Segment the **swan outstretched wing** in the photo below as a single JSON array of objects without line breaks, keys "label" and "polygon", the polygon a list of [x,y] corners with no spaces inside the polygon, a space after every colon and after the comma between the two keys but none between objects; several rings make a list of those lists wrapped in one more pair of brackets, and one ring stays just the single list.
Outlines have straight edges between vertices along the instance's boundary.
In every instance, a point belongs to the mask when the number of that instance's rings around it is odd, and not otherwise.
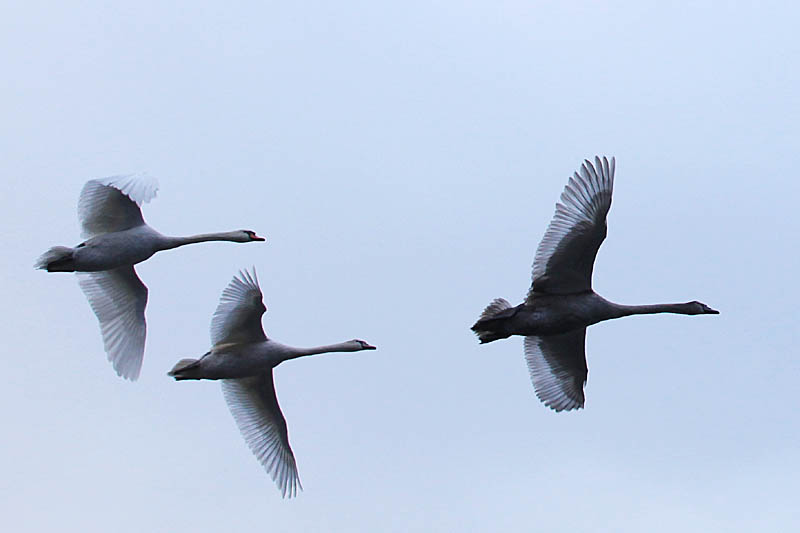
[{"label": "swan outstretched wing", "polygon": [[144,174],[134,174],[132,175],[121,175],[91,180],[84,185],[79,198],[78,207],[78,215],[82,228],[82,237],[87,238],[106,233],[126,230],[144,223],[140,208],[142,204],[149,201],[155,196],[158,189],[158,183],[156,179]]},{"label": "swan outstretched wing", "polygon": [[583,387],[586,382],[588,371],[585,358],[585,336],[586,328],[557,335],[541,336],[526,336],[524,340],[524,350],[528,368],[537,397],[546,405],[556,411],[577,409],[584,406],[584,396]]},{"label": "swan outstretched wing", "polygon": [[272,371],[271,369],[260,375],[239,379],[226,379],[221,381],[224,396],[231,413],[246,443],[258,460],[263,466],[281,491],[284,498],[295,496],[298,488],[302,489],[297,470],[295,459],[288,440],[287,424],[278,404],[274,386]]},{"label": "swan outstretched wing", "polygon": [[77,272],[79,284],[99,322],[105,348],[108,358],[119,376],[133,381],[139,377],[143,358],[146,334],[146,323],[144,313],[148,296],[148,290],[138,277],[133,266],[124,266],[112,270],[86,273]]},{"label": "swan outstretched wing", "polygon": [[261,318],[266,310],[262,300],[262,295],[254,268],[251,274],[246,269],[235,276],[223,292],[216,310],[213,316],[210,329],[212,345],[231,343],[242,343],[259,342],[267,339],[261,324]]},{"label": "swan outstretched wing", "polygon": [[596,157],[594,165],[588,159],[568,182],[556,207],[555,213],[535,254],[532,276],[533,282],[528,297],[530,302],[534,292],[544,292],[554,294],[576,293],[591,290],[591,281],[593,266],[597,252],[606,235],[606,217],[611,205],[616,160]]}]

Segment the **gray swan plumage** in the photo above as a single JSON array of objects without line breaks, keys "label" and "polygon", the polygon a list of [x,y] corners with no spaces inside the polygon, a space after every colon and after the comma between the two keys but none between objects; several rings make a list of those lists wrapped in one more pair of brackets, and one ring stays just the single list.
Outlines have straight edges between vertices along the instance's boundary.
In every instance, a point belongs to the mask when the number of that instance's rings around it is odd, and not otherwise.
[{"label": "gray swan plumage", "polygon": [[593,165],[588,159],[568,182],[556,207],[555,213],[535,254],[531,286],[524,302],[515,307],[503,298],[494,299],[485,309],[472,328],[482,344],[516,335],[524,336],[524,351],[530,375],[537,397],[546,405],[556,411],[583,408],[585,401],[584,390],[588,372],[585,355],[585,341],[586,327],[599,322],[636,314],[673,313],[689,315],[718,314],[716,310],[696,301],[681,303],[632,306],[617,304],[604,299],[592,290],[591,281],[595,257],[607,233],[606,217],[611,205],[616,160],[596,157]]},{"label": "gray swan plumage", "polygon": [[145,309],[149,292],[136,273],[134,265],[147,259],[157,252],[193,243],[211,241],[249,242],[266,240],[250,230],[244,230],[196,235],[188,237],[173,237],[162,235],[145,223],[139,206],[155,197],[158,187],[157,179],[144,174],[114,176],[87,181],[79,196],[78,211],[84,241],[74,247],[55,246],[40,256],[33,267],[51,272],[77,272],[79,284],[99,322],[107,356],[117,374],[132,381],[138,378],[143,360],[146,332]]},{"label": "gray swan plumage", "polygon": [[221,380],[223,394],[230,411],[246,443],[276,484],[284,497],[292,498],[301,488],[295,458],[289,443],[287,425],[277,400],[272,369],[282,362],[300,357],[331,352],[352,352],[376,349],[365,341],[356,339],[335,344],[308,348],[298,348],[282,344],[266,337],[260,320],[266,311],[256,272],[241,271],[224,290],[211,322],[211,350],[198,359],[181,359],[168,374],[178,380]]}]

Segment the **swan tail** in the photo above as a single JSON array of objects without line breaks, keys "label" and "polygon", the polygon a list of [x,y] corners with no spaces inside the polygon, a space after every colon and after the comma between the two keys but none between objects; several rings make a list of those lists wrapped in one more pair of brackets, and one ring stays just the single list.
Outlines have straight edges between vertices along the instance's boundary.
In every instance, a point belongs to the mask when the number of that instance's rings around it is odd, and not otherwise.
[{"label": "swan tail", "polygon": [[482,344],[509,337],[511,335],[497,331],[497,327],[501,321],[501,315],[506,311],[512,308],[511,304],[506,300],[502,298],[497,298],[490,303],[484,310],[477,321],[471,328],[477,335]]},{"label": "swan tail", "polygon": [[45,270],[49,272],[75,272],[73,259],[74,249],[69,247],[61,246],[56,246],[51,248],[39,257],[34,265],[34,268]]},{"label": "swan tail", "polygon": [[196,379],[200,379],[192,375],[192,370],[197,369],[199,366],[200,359],[188,358],[183,358],[167,373],[168,376],[173,377],[177,380]]}]

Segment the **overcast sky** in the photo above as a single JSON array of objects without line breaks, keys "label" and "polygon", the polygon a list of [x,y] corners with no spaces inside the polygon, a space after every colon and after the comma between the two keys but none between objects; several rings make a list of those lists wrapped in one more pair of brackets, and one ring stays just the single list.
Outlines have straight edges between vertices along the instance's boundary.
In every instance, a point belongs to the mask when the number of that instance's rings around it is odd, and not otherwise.
[{"label": "overcast sky", "polygon": [[[6,531],[307,531],[311,532],[438,531],[791,531],[800,527],[797,308],[800,93],[798,10],[791,2],[724,3],[451,1],[194,3],[171,7],[162,2],[10,2],[0,20],[0,147],[4,305],[0,521]],[[607,239],[598,253],[593,288],[607,299],[623,303],[702,301],[722,312],[719,316],[646,316],[601,323],[588,331],[586,410],[555,414],[535,399],[518,337],[480,347],[469,327],[492,297],[521,301],[530,283],[530,264],[567,178],[586,156],[616,155],[617,173]],[[177,235],[247,228],[267,236],[267,244],[207,243],[158,254],[136,268],[150,290],[147,348],[140,382],[120,380],[105,359],[99,327],[73,275],[33,271],[33,260],[51,245],[80,243],[75,203],[86,179],[145,170],[160,179],[159,196],[143,210],[146,221],[163,233]],[[238,269],[256,265],[269,311],[263,321],[268,337],[302,347],[360,337],[379,347],[375,352],[332,354],[288,362],[275,371],[276,386],[305,491],[285,501],[241,439],[216,382],[175,382],[165,374],[180,357],[202,355],[209,347],[208,325],[222,290]]]}]

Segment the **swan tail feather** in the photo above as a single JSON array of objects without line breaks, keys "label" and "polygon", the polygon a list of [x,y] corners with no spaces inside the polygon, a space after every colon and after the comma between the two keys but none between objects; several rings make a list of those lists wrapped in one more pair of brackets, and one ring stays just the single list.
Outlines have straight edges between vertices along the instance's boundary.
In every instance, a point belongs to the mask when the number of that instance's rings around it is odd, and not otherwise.
[{"label": "swan tail feather", "polygon": [[192,379],[189,375],[189,371],[197,367],[200,360],[191,358],[184,358],[179,361],[167,374],[177,380]]},{"label": "swan tail feather", "polygon": [[506,300],[502,298],[497,298],[492,301],[484,310],[475,324],[471,328],[477,335],[482,344],[509,337],[509,335],[496,330],[500,318],[499,315],[512,308],[511,304]]},{"label": "swan tail feather", "polygon": [[61,246],[56,246],[51,248],[39,257],[34,265],[34,268],[45,270],[49,272],[75,272],[73,259],[74,249],[69,247]]},{"label": "swan tail feather", "polygon": [[502,298],[496,298],[487,306],[479,317],[478,322],[484,320],[493,318],[501,312],[511,308],[511,304],[506,300]]}]

